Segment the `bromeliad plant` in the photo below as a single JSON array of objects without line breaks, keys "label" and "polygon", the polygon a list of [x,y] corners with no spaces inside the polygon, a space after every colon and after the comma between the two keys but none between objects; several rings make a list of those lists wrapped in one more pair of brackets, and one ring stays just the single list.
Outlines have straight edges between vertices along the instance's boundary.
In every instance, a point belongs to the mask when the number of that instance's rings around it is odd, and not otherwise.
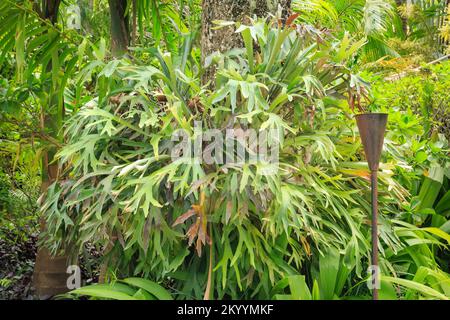
[{"label": "bromeliad plant", "polygon": [[[346,38],[338,40],[307,25],[293,25],[294,15],[282,26],[274,21],[256,20],[250,25],[236,25],[246,48],[215,55],[206,61],[215,65],[217,76],[214,91],[189,69],[189,56],[176,57],[151,49],[146,52],[154,58],[154,65],[137,66],[124,59],[98,64],[100,94],[85,105],[68,121],[65,134],[68,143],[59,153],[60,166],[64,169],[61,179],[50,187],[43,207],[48,229],[45,243],[54,252],[70,248],[74,254],[89,241],[105,248],[104,262],[120,276],[138,275],[162,281],[179,293],[179,298],[270,298],[273,285],[287,276],[298,275],[305,264],[331,247],[355,258],[355,274],[361,279],[368,247],[368,228],[365,216],[369,205],[364,191],[368,174],[363,163],[358,163],[360,148],[352,128],[346,125],[347,95],[356,95],[365,84],[345,66],[363,43]],[[194,129],[194,121],[200,122],[203,129],[277,129],[281,141],[276,174],[265,175],[267,164],[260,162],[245,162],[238,164],[206,164],[199,161],[172,160],[173,134],[182,128],[193,142],[198,133]],[[407,194],[392,178],[392,164],[385,164],[380,175],[382,192],[389,189],[389,196],[384,199],[383,208],[392,213]],[[395,253],[403,247],[393,230],[388,219],[382,219],[381,238]]]}]

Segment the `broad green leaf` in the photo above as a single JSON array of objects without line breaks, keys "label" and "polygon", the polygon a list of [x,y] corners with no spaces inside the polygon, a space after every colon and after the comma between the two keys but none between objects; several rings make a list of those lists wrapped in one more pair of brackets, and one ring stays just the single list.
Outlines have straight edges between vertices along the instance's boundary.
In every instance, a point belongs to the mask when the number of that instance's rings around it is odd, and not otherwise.
[{"label": "broad green leaf", "polygon": [[409,289],[414,290],[424,295],[424,296],[436,298],[442,300],[449,300],[449,298],[443,294],[437,291],[432,288],[422,284],[410,280],[398,278],[396,278],[388,276],[381,276],[381,280],[384,280],[390,283],[395,283],[405,287]]},{"label": "broad green leaf", "polygon": [[153,295],[159,300],[173,300],[172,296],[168,293],[168,291],[158,284],[149,280],[141,278],[127,278],[120,281],[136,287],[143,289],[149,293]]}]

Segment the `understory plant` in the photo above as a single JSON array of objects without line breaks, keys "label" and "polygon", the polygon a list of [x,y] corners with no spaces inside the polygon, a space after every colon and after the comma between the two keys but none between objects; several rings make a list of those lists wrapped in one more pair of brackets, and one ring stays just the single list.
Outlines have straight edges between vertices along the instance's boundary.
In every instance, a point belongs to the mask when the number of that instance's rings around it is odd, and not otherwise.
[{"label": "understory plant", "polygon": [[172,300],[172,297],[169,292],[158,284],[149,280],[140,278],[131,277],[121,280],[114,280],[113,282],[106,284],[97,284],[83,287],[73,290],[67,294],[59,296],[62,298],[69,298],[88,297],[92,300],[104,299],[119,300]]},{"label": "understory plant", "polygon": [[[351,106],[363,107],[367,84],[351,72],[349,65],[363,43],[345,36],[340,40],[309,25],[293,23],[293,16],[283,26],[275,21],[259,19],[247,25],[221,21],[218,25],[235,25],[246,47],[216,54],[207,59],[206,65],[216,69],[216,80],[205,83],[191,67],[189,49],[180,57],[154,49],[140,49],[151,57],[152,65],[140,65],[125,59],[93,63],[85,74],[97,74],[98,93],[67,122],[65,134],[66,144],[58,154],[61,176],[49,189],[41,209],[48,225],[44,243],[55,253],[64,250],[77,254],[86,243],[93,243],[104,249],[103,263],[120,278],[138,276],[154,280],[164,285],[178,298],[255,298],[266,299],[274,297],[274,286],[288,277],[306,274],[308,284],[312,289],[318,262],[331,252],[349,266],[348,277],[341,277],[338,292],[322,289],[323,298],[334,298],[333,294],[369,296],[369,290],[360,284],[365,282],[370,235],[368,216],[370,206],[368,188],[369,174],[351,115]],[[232,163],[206,163],[195,153],[173,159],[172,154],[177,144],[172,138],[181,129],[192,143],[206,130],[250,129],[272,129],[279,144],[279,157],[275,163],[257,160]],[[423,229],[411,230],[403,221],[390,220],[404,210],[410,193],[394,178],[394,170],[398,164],[396,157],[388,155],[380,170],[380,225],[381,256],[386,259],[406,250],[415,243],[430,248],[446,246],[434,233]],[[381,259],[382,273],[396,277],[389,261]],[[226,136],[224,140],[235,145],[243,144],[239,136]],[[203,143],[200,151],[206,151],[209,144]]]},{"label": "understory plant", "polygon": [[[450,240],[449,234],[450,228],[449,216],[450,210],[450,158],[448,137],[448,103],[449,97],[447,91],[441,88],[448,86],[448,61],[422,69],[422,72],[412,72],[396,80],[387,81],[372,75],[372,91],[377,107],[388,112],[391,120],[388,126],[389,132],[388,139],[385,147],[389,150],[389,156],[400,164],[395,169],[395,179],[409,191],[410,195],[395,219],[405,226],[400,234],[405,235],[422,230],[433,233],[448,244]],[[425,241],[416,242],[405,238],[410,245],[395,255],[391,253],[387,257],[395,274],[402,275],[409,281],[417,282],[428,285],[448,296],[449,284],[449,258],[448,247],[430,244]],[[404,294],[405,298],[417,298],[417,291],[412,290]]]},{"label": "understory plant", "polygon": [[385,110],[392,110],[394,115],[404,118],[403,130],[408,130],[408,133],[417,135],[421,137],[430,138],[433,134],[436,136],[435,140],[440,140],[437,136],[438,133],[444,134],[448,141],[450,138],[450,94],[448,88],[450,85],[450,62],[444,61],[435,65],[425,65],[419,70],[415,70],[401,74],[397,80],[386,78],[386,74],[373,74],[369,73],[363,77],[373,83],[372,92],[376,104],[381,108]]}]

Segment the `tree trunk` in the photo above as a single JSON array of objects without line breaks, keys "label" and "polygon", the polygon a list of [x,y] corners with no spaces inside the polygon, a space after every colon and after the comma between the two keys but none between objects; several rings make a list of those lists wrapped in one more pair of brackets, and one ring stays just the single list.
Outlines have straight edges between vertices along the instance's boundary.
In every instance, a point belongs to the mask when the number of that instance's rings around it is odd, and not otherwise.
[{"label": "tree trunk", "polygon": [[109,0],[109,4],[111,20],[111,49],[114,56],[118,57],[126,53],[128,46],[130,42],[130,36],[129,15],[126,14],[127,4],[127,0]]},{"label": "tree trunk", "polygon": [[[66,280],[68,275],[66,273],[68,261],[66,256],[59,256],[53,257],[47,249],[43,247],[39,247],[37,253],[33,277],[33,284],[36,291],[36,295],[41,299],[45,299],[54,295],[67,292]],[[52,87],[51,81],[47,81],[44,85],[44,91],[49,93],[49,99],[41,107],[41,129],[46,130],[53,138],[58,139],[58,135],[62,122],[64,108],[58,108],[58,92],[59,88]],[[52,163],[54,156],[56,152],[55,147],[49,147],[43,152],[42,159],[42,177],[41,192],[45,193],[49,185],[56,180],[58,173],[58,169],[57,164]],[[57,22],[58,11],[61,0],[42,0],[42,18],[46,19],[53,23]],[[46,65],[42,67],[47,72],[51,72],[52,65],[51,61]],[[45,231],[45,221],[41,217],[40,226],[41,233]]]},{"label": "tree trunk", "polygon": [[[215,27],[213,20],[222,20],[240,22],[245,22],[244,19],[248,16],[252,17],[255,15],[259,17],[265,17],[271,14],[275,15],[279,7],[283,10],[282,15],[283,18],[287,16],[289,12],[291,0],[202,0],[202,19],[201,42],[202,65],[204,65],[206,57],[217,51],[224,52],[237,47],[243,47],[241,36],[235,33],[233,27],[226,27],[216,30],[212,29]],[[204,300],[208,300],[213,299],[211,291],[211,282],[213,270],[211,265],[215,257],[211,246],[209,254],[209,271],[204,296]],[[203,83],[211,82],[211,88],[214,88],[215,68],[211,66],[205,70],[202,76]]]},{"label": "tree trunk", "polygon": [[[400,17],[402,24],[402,29],[403,37],[405,40],[408,36],[408,23],[407,18],[403,17]],[[397,8],[406,2],[403,0],[395,0],[395,1]]]},{"label": "tree trunk", "polygon": [[[244,47],[240,35],[235,33],[233,27],[226,27],[216,30],[213,29],[214,25],[213,20],[219,20],[236,21],[243,22],[246,16],[252,17],[255,15],[259,17],[265,17],[270,14],[276,15],[279,7],[283,10],[282,16],[286,17],[289,11],[291,0],[202,0],[202,36],[201,40],[202,64],[204,64],[205,58],[216,51],[223,52],[236,47]],[[215,72],[214,68],[208,68],[203,75],[204,82],[214,79]]]},{"label": "tree trunk", "polygon": [[[111,49],[113,56],[118,57],[122,56],[127,52],[130,41],[130,22],[129,15],[126,11],[127,7],[127,0],[109,0],[109,4],[111,20]],[[137,16],[137,7],[136,0],[132,0],[132,30],[131,39],[134,46],[136,40]],[[107,279],[108,261],[103,261],[100,267],[99,283],[105,283]],[[106,247],[103,254],[107,254],[113,247],[113,239]],[[109,237],[114,239],[114,235]]]}]

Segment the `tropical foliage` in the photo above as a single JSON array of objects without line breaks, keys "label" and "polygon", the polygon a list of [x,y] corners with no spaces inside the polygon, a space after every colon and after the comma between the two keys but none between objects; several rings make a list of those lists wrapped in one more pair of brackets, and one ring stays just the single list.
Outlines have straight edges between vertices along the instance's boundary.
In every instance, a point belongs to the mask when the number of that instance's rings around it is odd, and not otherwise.
[{"label": "tropical foliage", "polygon": [[83,287],[72,291],[68,294],[60,297],[70,298],[73,296],[88,296],[92,299],[104,299],[127,300],[172,300],[171,295],[162,287],[158,284],[147,279],[135,278],[127,278],[122,280],[113,282],[106,284],[99,284]]},{"label": "tropical foliage", "polygon": [[306,1],[293,1],[293,10],[300,12],[300,19],[309,22],[317,23],[339,33],[349,32],[355,37],[359,39],[364,39],[365,43],[361,52],[363,59],[371,61],[381,58],[387,55],[394,56],[398,54],[388,45],[388,39],[394,34],[398,36],[402,36],[403,31],[400,18],[396,11],[395,5],[391,1],[377,0],[340,0],[336,1],[332,0],[310,0]]},{"label": "tropical foliage", "polygon": [[[199,281],[184,289],[187,297],[205,291],[206,275],[213,283],[216,296],[229,295],[237,299],[246,288],[249,295],[268,296],[271,284],[281,276],[295,272],[313,248],[328,247],[324,239],[332,236],[343,250],[351,237],[351,227],[355,230],[353,240],[357,246],[365,237],[358,231],[363,213],[344,209],[352,199],[353,190],[346,190],[312,162],[317,160],[331,169],[336,166],[338,153],[325,129],[316,132],[311,126],[315,112],[305,107],[327,108],[321,97],[348,90],[350,79],[355,79],[343,65],[351,55],[350,43],[330,42],[329,48],[318,50],[313,40],[319,31],[299,37],[302,27],[274,28],[260,20],[249,26],[240,26],[239,31],[250,40],[246,51],[215,57],[221,65],[216,83],[222,89],[211,92],[181,71],[186,66],[177,66],[171,55],[154,52],[159,61],[158,69],[151,66],[130,66],[124,61],[113,60],[104,67],[100,74],[114,79],[103,98],[97,98],[81,109],[69,124],[66,135],[73,138],[59,154],[62,164],[71,163],[66,179],[52,186],[43,209],[47,212],[48,240],[56,251],[60,246],[82,245],[88,241],[109,243],[112,237],[119,240],[110,255],[130,258],[118,262],[128,269],[121,272],[141,273],[162,279],[168,274],[178,277],[199,271],[195,277]],[[264,174],[264,163],[246,163],[234,165],[204,166],[193,161],[171,160],[171,139],[176,129],[184,129],[194,137],[193,121],[201,122],[203,128],[225,128],[230,121],[234,128],[248,126],[256,128],[269,127],[279,130],[284,139],[278,175],[270,176]],[[265,45],[259,65],[253,62],[252,34],[255,41]],[[304,119],[304,129],[291,127],[305,111],[310,113],[310,119]],[[298,181],[302,178],[316,184],[315,189]],[[325,67],[316,67],[318,58],[330,63]],[[333,203],[327,203],[331,194],[340,195]],[[159,102],[154,92],[164,95],[164,102]],[[189,243],[195,243],[195,251],[188,250]],[[202,253],[206,244],[211,245],[207,254]],[[114,80],[125,79],[127,87]],[[319,220],[311,212],[321,212]],[[331,70],[335,71],[335,77],[328,76]],[[335,81],[339,76],[347,81]],[[211,265],[217,261],[214,272]],[[285,262],[288,253],[291,261]],[[189,239],[183,240],[184,232]],[[127,90],[127,94],[116,94]]]},{"label": "tropical foliage", "polygon": [[[371,299],[367,284],[370,262],[370,208],[369,173],[353,116],[361,112],[387,112],[389,120],[379,174],[381,299],[449,299],[450,189],[448,62],[423,65],[442,56],[447,44],[445,6],[414,5],[415,15],[407,13],[407,7],[383,0],[324,0],[292,1],[292,15],[282,20],[280,16],[250,17],[244,21],[214,21],[217,28],[233,28],[242,45],[201,59],[201,1],[21,1],[5,0],[0,5],[0,191],[0,251],[3,243],[27,243],[37,229],[37,210],[46,223],[38,244],[56,254],[68,254],[71,260],[101,266],[99,284],[80,287],[61,298],[152,300],[157,299]],[[211,130],[223,134],[224,144],[234,146],[229,153],[214,153],[214,160],[244,152],[246,158],[231,163],[207,162],[201,155],[211,151],[211,140],[203,142],[198,150],[179,149],[182,138],[192,145]],[[272,130],[268,141],[280,144],[277,162],[255,157],[250,137],[225,134],[232,128],[235,132]],[[0,272],[0,286],[10,288],[21,279]],[[81,8],[80,25],[74,29],[73,10],[75,3]],[[86,257],[87,248],[100,253],[100,257]],[[214,78],[208,78],[208,70],[214,70]],[[57,4],[55,12],[49,4]]]}]

